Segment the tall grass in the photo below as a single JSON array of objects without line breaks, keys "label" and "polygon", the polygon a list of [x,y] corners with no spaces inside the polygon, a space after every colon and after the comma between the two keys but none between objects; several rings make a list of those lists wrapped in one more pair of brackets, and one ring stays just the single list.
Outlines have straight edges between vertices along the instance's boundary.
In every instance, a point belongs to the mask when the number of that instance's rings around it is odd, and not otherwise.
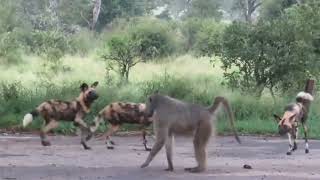
[{"label": "tall grass", "polygon": [[[239,132],[243,134],[277,134],[277,125],[272,116],[274,113],[281,114],[285,104],[293,100],[295,97],[277,97],[275,103],[267,93],[260,99],[231,90],[221,85],[223,80],[222,71],[217,63],[214,69],[207,58],[196,59],[187,55],[156,63],[138,64],[132,71],[129,84],[121,86],[106,83],[104,66],[103,62],[92,58],[85,58],[70,56],[66,57],[63,61],[66,66],[70,67],[69,71],[59,73],[54,75],[48,80],[39,79],[38,69],[41,68],[41,59],[30,57],[26,57],[31,59],[30,64],[22,64],[13,68],[2,69],[5,75],[0,77],[0,128],[18,127],[24,114],[30,111],[42,102],[49,99],[59,99],[70,100],[78,96],[79,92],[79,87],[82,82],[90,83],[97,80],[101,83],[97,89],[100,95],[99,99],[95,102],[90,113],[85,120],[91,123],[93,118],[99,110],[111,102],[118,101],[145,102],[147,96],[157,90],[164,94],[193,103],[201,104],[207,106],[211,105],[214,97],[220,95],[228,98],[236,117],[236,126]],[[320,115],[317,110],[320,106],[320,102],[317,100],[312,104],[312,108],[309,120],[311,137],[320,137],[320,121],[318,121]],[[217,131],[221,134],[230,133],[229,124],[225,113],[219,113],[217,120]],[[72,133],[76,130],[71,123],[64,123],[57,131],[60,133]],[[30,126],[29,130],[38,129],[41,125],[42,121],[38,119]],[[123,129],[133,129],[130,125]],[[102,126],[100,130],[104,130],[105,126]]]}]

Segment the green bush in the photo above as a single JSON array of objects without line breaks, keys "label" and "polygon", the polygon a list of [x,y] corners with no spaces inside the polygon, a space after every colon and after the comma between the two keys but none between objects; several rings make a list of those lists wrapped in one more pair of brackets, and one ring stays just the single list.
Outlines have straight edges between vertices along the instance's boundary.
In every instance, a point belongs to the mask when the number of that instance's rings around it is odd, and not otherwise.
[{"label": "green bush", "polygon": [[304,4],[300,6],[295,6],[287,9],[285,14],[282,14],[279,18],[268,21],[261,20],[254,24],[236,22],[227,27],[224,32],[223,39],[223,43],[222,60],[225,71],[225,77],[228,84],[233,88],[239,88],[245,93],[252,93],[260,97],[265,89],[269,89],[272,93],[277,90],[282,93],[295,93],[303,88],[306,80],[311,77],[320,80],[319,65],[320,67],[318,50],[319,36],[320,24],[317,20],[319,16],[319,6]]},{"label": "green bush", "polygon": [[88,55],[88,53],[89,53],[97,47],[97,42],[98,44],[97,38],[94,32],[87,29],[81,29],[79,32],[75,33],[70,36],[70,44],[71,52],[74,54],[79,54],[82,56]]},{"label": "green bush", "polygon": [[22,59],[21,54],[22,56],[22,48],[20,44],[21,43],[19,40],[19,34],[15,31],[11,32],[8,32],[0,34],[0,63],[3,64],[16,64],[21,63]]},{"label": "green bush", "polygon": [[61,58],[64,54],[70,50],[69,41],[69,40],[64,34],[64,33],[58,30],[50,30],[46,31],[38,30],[34,30],[31,35],[31,36],[27,41],[28,46],[30,46],[31,53],[35,53],[39,55],[43,55],[48,57],[48,59],[52,59]]},{"label": "green bush", "polygon": [[135,25],[134,25],[130,31],[130,36],[132,37],[132,41],[135,42],[137,48],[138,54],[142,59],[147,60],[164,57],[169,55],[175,52],[177,48],[175,39],[175,35],[169,24],[167,22],[160,20],[148,20],[139,22]]},{"label": "green bush", "polygon": [[217,56],[221,55],[222,45],[222,37],[224,30],[225,25],[222,23],[218,23],[214,21],[210,20],[205,20],[200,27],[200,28],[196,35],[196,38],[194,50],[196,54],[196,55],[205,56]]},{"label": "green bush", "polygon": [[198,18],[189,18],[183,22],[182,23],[180,26],[181,32],[184,37],[185,41],[185,43],[184,47],[186,51],[189,51],[193,49],[195,45],[197,38],[197,34],[200,30],[202,26],[202,20]]}]

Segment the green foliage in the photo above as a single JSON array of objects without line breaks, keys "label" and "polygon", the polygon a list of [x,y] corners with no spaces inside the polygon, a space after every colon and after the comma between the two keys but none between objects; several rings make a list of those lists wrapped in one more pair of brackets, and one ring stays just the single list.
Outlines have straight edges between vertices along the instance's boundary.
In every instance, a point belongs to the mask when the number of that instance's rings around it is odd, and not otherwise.
[{"label": "green foliage", "polygon": [[0,63],[7,64],[16,64],[20,62],[21,62],[21,47],[19,39],[21,38],[23,27],[23,23],[20,19],[16,12],[17,12],[18,8],[15,3],[19,3],[13,1],[7,0],[5,0],[1,2],[0,12],[1,16],[0,21]]},{"label": "green foliage", "polygon": [[196,39],[195,46],[194,50],[197,55],[206,56],[217,56],[221,54],[222,48],[222,37],[224,30],[224,24],[209,20],[204,20],[199,30],[196,35]]},{"label": "green foliage", "polygon": [[69,36],[69,44],[71,49],[71,53],[75,54],[79,54],[82,56],[88,55],[88,53],[95,49],[98,45],[100,45],[97,39],[95,32],[91,31],[87,29],[84,28],[80,30],[80,31]]},{"label": "green foliage", "polygon": [[134,66],[139,62],[140,62],[137,58],[137,52],[136,47],[134,43],[129,35],[124,33],[122,34],[117,34],[113,35],[107,43],[107,46],[102,55],[102,58],[106,61],[107,65],[107,68],[111,69],[117,72],[121,78],[121,82],[128,82],[129,78],[130,69]]},{"label": "green foliage", "polygon": [[188,18],[187,20],[183,22],[180,29],[181,29],[181,33],[182,33],[186,40],[185,46],[185,50],[187,51],[192,50],[196,42],[197,34],[200,30],[202,25],[202,23],[201,19],[195,18]]},{"label": "green foliage", "polygon": [[131,37],[133,42],[135,42],[135,47],[136,45],[138,55],[144,60],[150,60],[155,58],[159,58],[167,56],[175,52],[176,46],[175,35],[169,24],[163,21],[159,20],[151,20],[143,19],[141,22],[141,20],[134,25],[130,32]]},{"label": "green foliage", "polygon": [[64,24],[64,27],[69,30],[72,30],[72,25],[77,25],[83,27],[87,27],[89,26],[87,21],[92,17],[92,11],[93,5],[91,0],[71,0],[73,1],[67,0],[60,0],[60,1],[57,8],[57,13],[59,18],[61,22],[61,24]]},{"label": "green foliage", "polygon": [[220,52],[222,47],[221,46],[222,36],[224,29],[225,25],[222,23],[218,23],[217,21],[210,19],[188,18],[187,20],[183,22],[180,28],[183,35],[185,39],[185,50],[187,51],[194,50],[196,55],[205,56],[219,55]]},{"label": "green foliage", "polygon": [[184,99],[189,96],[192,92],[192,87],[190,83],[188,83],[187,79],[179,78],[177,78],[173,76],[166,73],[163,76],[157,77],[153,80],[144,82],[140,84],[141,89],[144,96],[147,96],[154,93],[156,91],[158,91],[163,94],[182,99]]},{"label": "green foliage", "polygon": [[129,0],[103,0],[101,6],[102,12],[101,10],[100,15],[98,20],[97,27],[98,29],[102,29],[106,25],[110,23],[116,18],[128,18],[137,16],[141,16],[147,12],[148,2],[147,0],[133,0],[127,1]]},{"label": "green foliage", "polygon": [[260,18],[272,20],[273,18],[277,18],[281,16],[281,14],[283,14],[285,10],[286,9],[293,5],[297,3],[297,1],[295,0],[266,0],[262,3],[261,10],[261,14]]},{"label": "green foliage", "polygon": [[[69,39],[65,36],[59,31],[55,30],[53,31],[49,31],[35,30],[31,35],[30,39],[27,40],[29,46],[31,51],[32,52],[44,57],[46,61],[44,61],[44,65],[49,68],[49,72],[51,70],[55,73],[61,69],[62,69],[61,63],[61,59],[69,50],[70,52]],[[43,73],[47,73],[45,69],[45,72],[41,72]]]},{"label": "green foliage", "polygon": [[192,0],[191,3],[190,7],[187,12],[186,14],[187,17],[206,18],[213,18],[216,20],[220,20],[222,17],[222,13],[220,10],[220,4],[218,0]]},{"label": "green foliage", "polygon": [[226,28],[223,39],[223,62],[225,70],[225,76],[230,86],[240,88],[245,92],[249,92],[254,93],[260,97],[264,89],[268,88],[272,91],[276,88],[284,92],[290,91],[295,92],[302,89],[307,78],[311,77],[319,79],[319,55],[317,52],[318,47],[314,45],[318,40],[316,32],[319,32],[319,24],[317,20],[319,16],[319,6],[302,5],[289,8],[284,15],[277,19],[270,21],[261,21],[255,25],[240,23],[234,23],[230,26]]},{"label": "green foliage", "polygon": [[15,31],[9,32],[0,33],[0,63],[5,64],[16,64],[21,63],[22,60],[21,55],[21,51],[22,51],[19,39],[19,34],[18,32],[14,30]]}]

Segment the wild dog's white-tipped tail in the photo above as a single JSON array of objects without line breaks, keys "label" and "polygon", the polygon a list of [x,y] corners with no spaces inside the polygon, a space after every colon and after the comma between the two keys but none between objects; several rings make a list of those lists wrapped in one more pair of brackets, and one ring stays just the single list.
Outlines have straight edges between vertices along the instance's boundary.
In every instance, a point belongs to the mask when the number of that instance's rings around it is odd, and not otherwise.
[{"label": "wild dog's white-tipped tail", "polygon": [[33,121],[33,115],[30,113],[29,113],[25,115],[23,119],[23,127],[25,127]]},{"label": "wild dog's white-tipped tail", "polygon": [[301,98],[306,100],[313,101],[314,100],[313,96],[309,93],[305,92],[301,91],[303,92],[299,92],[297,95],[297,98]]}]

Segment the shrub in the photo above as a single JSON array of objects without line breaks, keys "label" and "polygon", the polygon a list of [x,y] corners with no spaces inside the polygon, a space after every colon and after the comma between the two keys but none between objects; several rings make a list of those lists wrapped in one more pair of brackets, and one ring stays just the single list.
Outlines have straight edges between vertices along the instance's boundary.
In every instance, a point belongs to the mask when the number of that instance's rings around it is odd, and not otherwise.
[{"label": "shrub", "polygon": [[131,32],[130,30],[130,35],[137,48],[137,52],[140,57],[145,60],[164,57],[169,55],[175,52],[176,48],[176,44],[174,32],[173,32],[168,23],[161,20],[148,20],[144,21],[138,21],[138,23],[132,27]]},{"label": "shrub", "polygon": [[84,56],[86,55],[96,47],[97,47],[97,39],[94,32],[87,29],[81,29],[81,31],[75,33],[70,36],[70,44],[71,52],[74,53],[82,55],[80,56]]},{"label": "shrub", "polygon": [[222,37],[224,30],[224,24],[222,23],[218,23],[214,21],[210,20],[206,20],[204,21],[203,21],[201,26],[199,30],[196,35],[195,47],[194,48],[196,55],[205,56],[217,56],[221,54],[222,46]]},{"label": "shrub", "polygon": [[123,34],[119,35],[115,34],[108,40],[105,51],[104,53],[103,51],[102,58],[106,61],[107,65],[107,76],[109,73],[108,69],[109,70],[113,70],[118,73],[121,79],[121,82],[128,82],[129,79],[129,75],[131,68],[141,61],[138,59],[136,47],[131,38],[128,34]]}]

